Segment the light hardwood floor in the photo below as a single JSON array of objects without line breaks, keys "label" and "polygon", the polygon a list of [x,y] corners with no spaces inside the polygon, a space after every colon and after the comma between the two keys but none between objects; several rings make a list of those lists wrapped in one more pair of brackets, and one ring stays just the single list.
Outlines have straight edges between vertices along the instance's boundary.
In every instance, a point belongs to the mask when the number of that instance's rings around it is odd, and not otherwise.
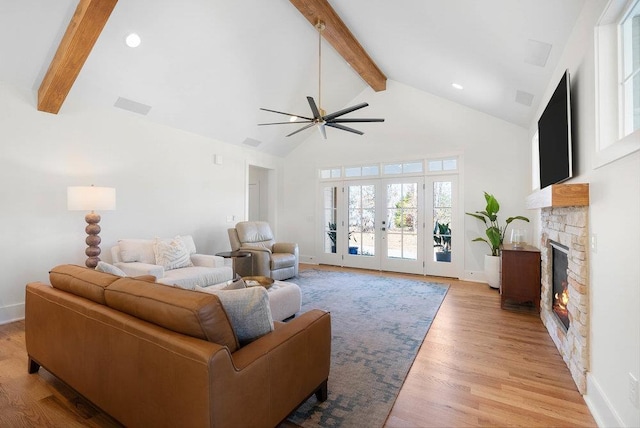
[{"label": "light hardwood floor", "polygon": [[[596,426],[562,359],[533,308],[513,306],[501,311],[498,292],[485,285],[449,279],[355,270],[362,273],[448,283],[450,289],[426,337],[386,423],[386,427],[539,426],[543,427]],[[24,321],[0,326],[0,427],[118,427],[118,423],[86,401],[43,369],[33,375],[28,374],[24,338]],[[300,269],[351,270],[332,267],[302,265]]]}]

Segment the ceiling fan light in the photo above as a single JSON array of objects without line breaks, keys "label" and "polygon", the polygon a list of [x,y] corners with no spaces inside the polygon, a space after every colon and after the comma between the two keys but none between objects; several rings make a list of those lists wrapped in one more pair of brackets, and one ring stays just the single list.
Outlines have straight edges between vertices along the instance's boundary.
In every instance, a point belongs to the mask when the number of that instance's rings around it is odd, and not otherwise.
[{"label": "ceiling fan light", "polygon": [[298,120],[298,116],[291,116],[289,119],[290,122],[294,122]]}]

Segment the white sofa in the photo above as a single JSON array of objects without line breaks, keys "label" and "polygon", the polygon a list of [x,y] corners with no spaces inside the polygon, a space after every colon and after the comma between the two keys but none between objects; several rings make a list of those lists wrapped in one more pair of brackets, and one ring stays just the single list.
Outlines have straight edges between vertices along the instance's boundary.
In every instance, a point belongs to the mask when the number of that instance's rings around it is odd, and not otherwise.
[{"label": "white sofa", "polygon": [[197,254],[195,244],[191,235],[185,235],[178,238],[164,238],[158,240],[166,242],[182,241],[189,255],[192,266],[168,269],[156,263],[156,254],[154,249],[157,239],[120,239],[117,245],[111,248],[111,252],[113,264],[130,276],[151,275],[155,276],[157,282],[189,289],[194,289],[196,285],[203,287],[224,282],[233,278],[231,260],[211,255]]}]

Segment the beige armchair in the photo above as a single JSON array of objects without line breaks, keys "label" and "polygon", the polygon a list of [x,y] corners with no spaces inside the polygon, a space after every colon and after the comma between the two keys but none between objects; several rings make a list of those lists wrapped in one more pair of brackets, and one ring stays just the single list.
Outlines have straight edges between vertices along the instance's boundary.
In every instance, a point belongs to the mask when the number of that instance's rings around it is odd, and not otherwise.
[{"label": "beige armchair", "polygon": [[284,280],[298,275],[299,256],[297,243],[282,243],[276,242],[268,222],[254,221],[246,221],[237,223],[235,228],[228,229],[229,238],[232,251],[244,251],[252,253],[250,258],[240,258],[236,260],[236,272],[242,276],[258,275],[270,277],[276,280]]}]

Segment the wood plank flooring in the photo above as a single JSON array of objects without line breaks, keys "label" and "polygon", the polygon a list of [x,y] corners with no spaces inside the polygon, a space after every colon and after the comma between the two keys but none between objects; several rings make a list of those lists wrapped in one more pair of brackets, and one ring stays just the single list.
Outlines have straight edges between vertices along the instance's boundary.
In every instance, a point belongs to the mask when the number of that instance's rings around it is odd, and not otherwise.
[{"label": "wood plank flooring", "polygon": [[[562,359],[533,308],[513,306],[501,311],[498,292],[485,285],[449,279],[318,266],[302,265],[300,269],[322,269],[352,271],[383,276],[397,276],[410,279],[450,283],[450,289],[428,333],[385,425],[390,428],[425,427],[512,426],[537,427],[561,426],[590,427],[596,426]],[[23,321],[0,326],[0,427],[116,427],[120,425],[43,369],[33,375],[28,375]]]}]

